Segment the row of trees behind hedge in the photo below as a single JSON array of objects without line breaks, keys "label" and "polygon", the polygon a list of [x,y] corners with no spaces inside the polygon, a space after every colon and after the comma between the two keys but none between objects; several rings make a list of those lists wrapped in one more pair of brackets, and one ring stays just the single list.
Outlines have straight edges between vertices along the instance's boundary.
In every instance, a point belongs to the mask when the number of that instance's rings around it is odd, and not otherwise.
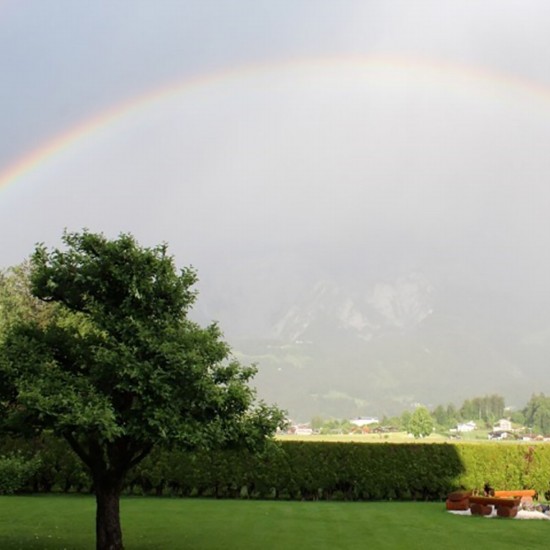
[{"label": "row of trees behind hedge", "polygon": [[[542,498],[547,497],[550,486],[550,446],[494,443],[478,444],[429,444],[273,442],[260,455],[241,450],[189,452],[159,449],[131,472],[126,481],[125,493],[136,494],[229,498],[367,500],[442,500],[450,492],[460,488],[481,490],[486,482],[498,489],[535,489]],[[51,436],[45,435],[30,441],[4,441],[0,463],[0,492],[26,491],[31,492],[89,492],[93,489],[91,480],[77,458],[63,442]]]}]

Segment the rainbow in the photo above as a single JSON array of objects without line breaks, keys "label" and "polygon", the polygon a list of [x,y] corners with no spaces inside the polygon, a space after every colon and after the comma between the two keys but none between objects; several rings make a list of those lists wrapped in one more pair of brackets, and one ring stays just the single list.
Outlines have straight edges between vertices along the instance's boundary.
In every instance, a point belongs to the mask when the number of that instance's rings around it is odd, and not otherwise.
[{"label": "rainbow", "polygon": [[523,94],[526,98],[543,102],[550,115],[550,88],[536,82],[502,73],[494,72],[481,68],[434,60],[393,55],[376,55],[293,59],[269,63],[253,64],[197,75],[175,83],[170,83],[125,101],[84,120],[49,140],[39,147],[27,153],[0,172],[0,190],[14,184],[52,159],[59,156],[88,136],[137,113],[178,95],[207,86],[222,86],[230,81],[289,68],[302,69],[349,67],[358,71],[379,71],[408,72],[424,81],[427,86],[454,89],[474,89],[476,94],[483,95],[495,100],[505,98],[507,94]]}]

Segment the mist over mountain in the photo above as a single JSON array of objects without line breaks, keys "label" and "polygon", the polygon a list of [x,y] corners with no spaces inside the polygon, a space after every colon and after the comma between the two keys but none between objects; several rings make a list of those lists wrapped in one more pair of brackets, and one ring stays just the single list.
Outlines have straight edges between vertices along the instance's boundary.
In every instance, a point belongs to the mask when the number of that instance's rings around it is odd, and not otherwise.
[{"label": "mist over mountain", "polygon": [[[494,264],[480,278],[481,265],[473,278],[467,278],[467,267],[432,266],[424,271],[417,269],[399,273],[399,265],[374,267],[369,271],[344,272],[340,269],[308,270],[294,256],[295,268],[279,265],[279,272],[267,261],[253,272],[260,276],[247,279],[240,270],[239,286],[249,289],[245,295],[232,295],[228,270],[225,299],[198,300],[209,304],[199,316],[218,318],[239,359],[259,364],[256,384],[261,397],[285,407],[292,418],[307,420],[315,415],[342,417],[361,415],[394,415],[419,403],[431,406],[452,402],[459,405],[465,398],[492,393],[504,394],[508,405],[522,406],[545,379],[550,353],[550,327],[547,314],[549,302],[528,287],[510,289],[496,272],[493,285],[489,277]],[[309,265],[321,266],[309,257]]]}]

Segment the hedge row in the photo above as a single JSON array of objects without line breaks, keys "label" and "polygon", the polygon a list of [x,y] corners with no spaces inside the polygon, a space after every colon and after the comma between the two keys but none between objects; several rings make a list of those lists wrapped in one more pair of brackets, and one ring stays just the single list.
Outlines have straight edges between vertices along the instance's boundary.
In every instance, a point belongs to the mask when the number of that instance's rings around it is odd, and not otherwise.
[{"label": "hedge row", "polygon": [[12,494],[20,490],[36,473],[39,467],[40,461],[36,458],[30,460],[16,453],[10,455],[0,456],[0,494]]},{"label": "hedge row", "polygon": [[65,442],[48,434],[25,441],[6,437],[0,442],[0,470],[5,472],[4,477],[0,476],[0,494],[7,494],[20,491],[38,493],[46,493],[54,491],[65,492],[89,492],[91,488],[91,480],[79,458],[72,452]]},{"label": "hedge row", "polygon": [[176,452],[156,454],[138,468],[130,481],[129,488],[139,487],[151,492],[190,496],[242,497],[255,498],[375,500],[394,499],[423,499],[430,500],[443,498],[454,485],[454,480],[460,471],[460,463],[453,447],[443,445],[342,444],[295,442],[287,442],[271,445],[261,456],[235,452],[201,453],[182,455]]},{"label": "hedge row", "polygon": [[[256,455],[241,451],[193,452],[157,450],[128,475],[126,492],[132,494],[148,494],[182,496],[211,496],[221,498],[326,499],[351,500],[442,500],[451,491],[461,488],[481,490],[486,481],[497,489],[534,489],[543,497],[550,489],[550,446],[501,443],[469,444],[426,444],[281,442],[270,443],[264,452]],[[20,489],[36,492],[63,491],[91,491],[91,481],[78,459],[62,442],[51,437],[43,436],[31,442],[4,442],[0,454],[18,452],[18,456],[34,460],[25,480],[20,483]]]}]

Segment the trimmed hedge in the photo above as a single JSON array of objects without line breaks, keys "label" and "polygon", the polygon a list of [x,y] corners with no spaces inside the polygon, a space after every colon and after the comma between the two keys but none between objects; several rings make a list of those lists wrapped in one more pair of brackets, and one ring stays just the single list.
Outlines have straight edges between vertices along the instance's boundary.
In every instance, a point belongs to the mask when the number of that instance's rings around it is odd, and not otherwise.
[{"label": "trimmed hedge", "polygon": [[546,444],[505,444],[493,443],[491,444],[465,444],[457,445],[457,449],[464,467],[462,473],[457,480],[460,487],[481,490],[486,481],[495,488],[501,490],[526,489],[535,489],[541,498],[550,499],[550,447]]},{"label": "trimmed hedge", "polygon": [[[132,494],[242,498],[317,500],[443,500],[449,492],[462,488],[480,490],[487,482],[497,489],[534,489],[542,496],[550,497],[550,446],[544,444],[530,445],[517,443],[449,444],[334,443],[324,442],[270,442],[261,454],[232,450],[209,452],[191,452],[157,449],[129,474],[125,492]],[[36,492],[62,491],[67,492],[88,492],[92,489],[90,479],[80,461],[64,443],[50,435],[44,435],[31,441],[4,440],[0,448],[0,456],[18,451],[19,458],[33,464],[14,489]]]},{"label": "trimmed hedge", "polygon": [[550,488],[550,447],[545,445],[503,444],[496,443],[474,444],[426,444],[281,442],[270,444],[262,455],[254,455],[244,452],[227,451],[210,453],[183,453],[175,451],[157,451],[136,469],[129,483],[129,491],[184,496],[212,496],[220,498],[259,498],[364,500],[443,500],[449,492],[462,488],[481,491],[486,482],[498,489],[535,489],[541,496],[546,496]]}]

